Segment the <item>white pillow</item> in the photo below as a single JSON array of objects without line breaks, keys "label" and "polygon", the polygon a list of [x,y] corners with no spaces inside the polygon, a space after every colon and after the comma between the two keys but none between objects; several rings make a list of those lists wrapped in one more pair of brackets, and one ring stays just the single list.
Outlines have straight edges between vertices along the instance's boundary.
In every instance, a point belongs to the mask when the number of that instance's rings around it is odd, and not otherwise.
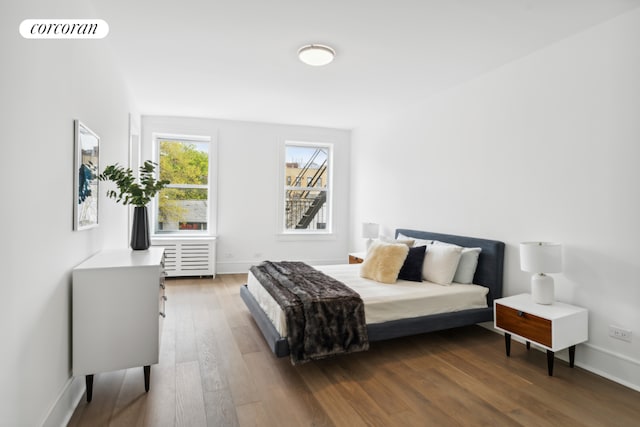
[{"label": "white pillow", "polygon": [[426,240],[407,236],[401,233],[398,233],[396,239],[407,240],[414,240],[414,247],[429,245],[433,243],[433,240],[431,239]]},{"label": "white pillow", "polygon": [[403,233],[398,233],[397,237],[395,238],[398,239],[402,239],[406,240],[409,239],[413,239],[415,238],[411,237],[401,234]]},{"label": "white pillow", "polygon": [[428,240],[420,239],[416,238],[414,243],[414,247],[425,246],[429,247],[429,246],[433,244],[434,241],[432,240]]},{"label": "white pillow", "polygon": [[400,234],[397,239],[389,238],[390,237],[381,236],[380,239],[381,242],[395,244],[400,243],[405,244],[410,248],[414,246],[414,244],[415,240],[411,238],[404,236],[400,237]]},{"label": "white pillow", "polygon": [[428,281],[442,285],[450,285],[456,272],[457,267],[461,256],[462,247],[451,245],[432,244],[428,245],[423,265],[423,278]]},{"label": "white pillow", "polygon": [[[476,269],[479,255],[482,249],[480,248],[466,248],[462,247],[461,256],[455,274],[453,278],[453,282],[464,284],[472,284]],[[461,246],[439,241],[433,241],[434,245],[444,245],[460,247]]]},{"label": "white pillow", "polygon": [[469,284],[473,283],[473,280],[477,266],[479,255],[482,249],[480,248],[463,248],[461,254],[460,260],[455,274],[453,280],[453,282],[464,284]]}]

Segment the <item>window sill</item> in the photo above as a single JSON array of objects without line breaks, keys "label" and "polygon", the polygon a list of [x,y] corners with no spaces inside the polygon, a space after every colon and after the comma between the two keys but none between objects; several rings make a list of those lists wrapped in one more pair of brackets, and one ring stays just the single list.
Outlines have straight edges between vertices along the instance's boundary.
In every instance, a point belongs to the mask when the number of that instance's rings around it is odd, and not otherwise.
[{"label": "window sill", "polygon": [[218,236],[212,235],[200,235],[178,234],[163,234],[159,235],[152,235],[151,238],[152,241],[157,240],[216,240]]},{"label": "window sill", "polygon": [[325,240],[327,241],[332,240],[336,240],[335,234],[331,232],[285,232],[276,234],[277,240],[282,241],[312,241]]}]

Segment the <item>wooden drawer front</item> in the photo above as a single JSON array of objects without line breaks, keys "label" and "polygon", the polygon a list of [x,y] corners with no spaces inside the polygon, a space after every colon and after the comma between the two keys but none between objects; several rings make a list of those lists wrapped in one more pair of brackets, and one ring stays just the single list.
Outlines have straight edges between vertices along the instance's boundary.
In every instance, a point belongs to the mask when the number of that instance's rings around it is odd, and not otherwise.
[{"label": "wooden drawer front", "polygon": [[349,264],[355,264],[362,263],[363,261],[363,259],[356,256],[350,255],[349,256]]},{"label": "wooden drawer front", "polygon": [[506,307],[497,303],[496,306],[496,326],[507,331],[548,347],[552,347],[552,321],[531,314]]}]

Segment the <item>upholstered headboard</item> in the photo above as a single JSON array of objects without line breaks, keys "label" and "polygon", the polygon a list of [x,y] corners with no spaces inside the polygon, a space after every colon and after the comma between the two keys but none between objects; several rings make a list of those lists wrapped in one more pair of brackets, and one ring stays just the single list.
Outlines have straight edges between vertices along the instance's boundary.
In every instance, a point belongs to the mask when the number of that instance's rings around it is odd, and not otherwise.
[{"label": "upholstered headboard", "polygon": [[464,247],[478,247],[483,248],[478,259],[478,264],[474,278],[473,283],[479,285],[489,288],[489,292],[487,298],[488,307],[493,307],[493,300],[502,297],[503,281],[503,274],[504,254],[505,244],[499,241],[469,237],[414,230],[406,229],[396,229],[396,237],[400,233],[406,236],[426,240],[436,240],[457,245]]}]

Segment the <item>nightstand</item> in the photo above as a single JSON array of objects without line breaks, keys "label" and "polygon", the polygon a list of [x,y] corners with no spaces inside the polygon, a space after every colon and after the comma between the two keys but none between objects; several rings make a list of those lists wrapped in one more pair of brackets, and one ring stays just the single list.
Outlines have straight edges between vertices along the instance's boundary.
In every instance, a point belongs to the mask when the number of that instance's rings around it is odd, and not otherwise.
[{"label": "nightstand", "polygon": [[511,334],[525,340],[528,350],[532,341],[547,350],[548,375],[553,376],[554,353],[565,348],[569,348],[570,367],[574,367],[576,345],[588,340],[588,311],[584,308],[558,302],[548,305],[535,304],[528,293],[494,300],[494,325],[496,329],[505,332],[505,343],[506,355],[510,357]]},{"label": "nightstand", "polygon": [[366,252],[358,252],[356,253],[349,253],[349,264],[358,264],[363,262],[366,254]]}]

